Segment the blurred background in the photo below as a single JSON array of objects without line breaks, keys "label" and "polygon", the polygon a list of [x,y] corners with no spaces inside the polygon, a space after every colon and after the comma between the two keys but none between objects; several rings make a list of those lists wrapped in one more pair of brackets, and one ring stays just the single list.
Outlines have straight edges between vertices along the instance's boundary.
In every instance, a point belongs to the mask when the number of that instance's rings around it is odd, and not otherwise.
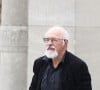
[{"label": "blurred background", "polygon": [[100,1],[98,0],[0,0],[0,90],[28,90],[33,74],[32,70],[33,68],[33,64],[35,59],[42,55],[44,55],[44,44],[42,40],[44,34],[47,30],[49,28],[56,25],[62,26],[66,28],[70,34],[71,38],[70,37],[69,43],[68,50],[81,58],[87,63],[91,76],[92,80],[92,84],[93,90],[100,90],[100,83],[99,85],[100,77],[100,68],[99,70],[100,64],[100,13]]}]

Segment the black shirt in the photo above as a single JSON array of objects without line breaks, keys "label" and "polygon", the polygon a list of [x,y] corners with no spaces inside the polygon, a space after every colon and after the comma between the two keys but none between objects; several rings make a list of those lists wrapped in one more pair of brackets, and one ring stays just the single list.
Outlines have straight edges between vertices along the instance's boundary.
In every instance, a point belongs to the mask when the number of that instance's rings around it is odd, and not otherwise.
[{"label": "black shirt", "polygon": [[63,60],[62,61],[58,66],[59,67],[55,68],[52,66],[52,60],[50,60],[48,65],[43,76],[43,78],[41,84],[41,90],[62,90],[62,83],[61,85],[62,80],[61,77],[62,79],[61,74],[62,70]]}]

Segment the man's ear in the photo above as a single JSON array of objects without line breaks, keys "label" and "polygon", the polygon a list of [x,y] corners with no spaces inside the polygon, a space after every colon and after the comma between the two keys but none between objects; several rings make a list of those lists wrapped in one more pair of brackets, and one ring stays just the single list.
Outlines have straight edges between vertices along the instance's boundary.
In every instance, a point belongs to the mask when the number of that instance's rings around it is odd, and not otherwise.
[{"label": "man's ear", "polygon": [[64,40],[65,44],[66,47],[68,43],[68,40]]}]

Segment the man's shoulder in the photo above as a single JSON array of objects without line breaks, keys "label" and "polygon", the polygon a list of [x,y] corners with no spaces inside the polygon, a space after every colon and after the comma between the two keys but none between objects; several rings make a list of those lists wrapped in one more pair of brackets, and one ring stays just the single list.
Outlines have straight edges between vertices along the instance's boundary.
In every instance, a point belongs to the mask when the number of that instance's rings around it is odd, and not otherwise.
[{"label": "man's shoulder", "polygon": [[38,72],[40,69],[46,65],[47,65],[46,62],[47,59],[46,56],[42,56],[38,58],[34,61],[33,70],[34,72]]},{"label": "man's shoulder", "polygon": [[76,73],[77,72],[78,73],[82,71],[88,71],[88,67],[85,61],[81,59],[77,56],[69,52],[67,54],[66,62],[68,58],[68,62],[65,64],[67,68],[67,65],[71,70],[72,72]]},{"label": "man's shoulder", "polygon": [[43,63],[47,61],[49,59],[45,56],[42,56],[40,57],[35,60],[35,63]]},{"label": "man's shoulder", "polygon": [[77,65],[86,65],[86,62],[82,59],[74,54],[70,52],[68,52],[68,55],[69,63],[76,66]]}]

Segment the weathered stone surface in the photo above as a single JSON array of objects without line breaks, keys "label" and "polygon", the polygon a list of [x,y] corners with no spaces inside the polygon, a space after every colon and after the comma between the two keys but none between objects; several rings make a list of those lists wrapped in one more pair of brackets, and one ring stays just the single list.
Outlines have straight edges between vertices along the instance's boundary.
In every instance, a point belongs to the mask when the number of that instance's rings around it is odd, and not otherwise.
[{"label": "weathered stone surface", "polygon": [[8,51],[9,52],[14,51],[12,52],[16,51],[15,52],[17,51],[22,52],[20,51],[24,52],[27,51],[28,43],[27,45],[28,39],[28,32],[27,27],[22,27],[18,26],[14,27],[15,26],[10,27],[12,26],[8,27],[4,26],[6,27],[1,27],[0,34],[0,50],[3,51]]},{"label": "weathered stone surface", "polygon": [[0,69],[0,90],[26,90],[27,78],[26,80],[27,76],[27,71],[26,73],[27,67],[27,58],[26,60],[27,56],[27,55],[26,51],[25,53],[23,53],[15,52],[17,53],[13,52],[1,52],[1,56]]},{"label": "weathered stone surface", "polygon": [[74,19],[75,15],[74,17],[75,11],[75,0],[49,0],[51,1],[47,0],[30,0],[29,3],[29,25],[61,25],[74,26],[75,24],[75,17]]},{"label": "weathered stone surface", "polygon": [[75,22],[77,26],[87,26],[91,27],[91,26],[95,27],[95,26],[99,27],[100,25],[100,0],[75,0],[76,5],[75,6]]}]

